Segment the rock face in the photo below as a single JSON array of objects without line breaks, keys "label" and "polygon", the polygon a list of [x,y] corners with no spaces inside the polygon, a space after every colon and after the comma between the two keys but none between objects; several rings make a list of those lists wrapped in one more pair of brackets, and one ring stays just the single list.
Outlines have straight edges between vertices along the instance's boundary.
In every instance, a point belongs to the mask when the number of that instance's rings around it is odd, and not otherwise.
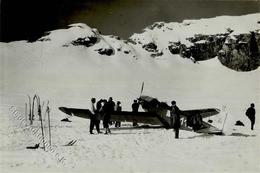
[{"label": "rock face", "polygon": [[79,38],[76,40],[72,41],[72,45],[76,46],[81,45],[88,47],[92,46],[97,43],[98,39],[97,37],[92,36],[90,37]]},{"label": "rock face", "polygon": [[198,61],[201,60],[205,60],[213,58],[217,55],[219,51],[222,47],[223,43],[225,42],[226,34],[218,34],[216,35],[195,35],[195,37],[193,38],[188,38],[194,45],[189,48],[189,53],[194,59]]},{"label": "rock face", "polygon": [[213,58],[219,54],[217,53],[221,50],[224,43],[227,37],[227,34],[206,35],[204,35],[198,34],[193,37],[187,38],[191,43],[194,43],[192,45],[188,47],[180,42],[170,42],[169,49],[172,54],[180,54],[182,57],[189,58],[193,57],[195,61],[205,60]]},{"label": "rock face", "polygon": [[109,49],[101,48],[96,50],[100,55],[105,55],[110,56],[114,54],[114,50],[110,48]]},{"label": "rock face", "polygon": [[182,57],[186,58],[190,58],[195,61],[207,60],[218,56],[218,58],[223,65],[234,70],[239,71],[248,71],[253,70],[260,66],[260,54],[259,50],[260,44],[260,34],[257,32],[245,33],[247,34],[232,35],[233,30],[229,30],[226,34],[207,35],[203,35],[199,34],[192,37],[186,39],[194,44],[188,47],[180,42],[169,42],[168,50],[173,54],[178,54]]},{"label": "rock face", "polygon": [[156,44],[151,42],[151,43],[146,44],[141,47],[144,48],[146,51],[151,52],[156,52],[157,50],[157,45]]},{"label": "rock face", "polygon": [[220,62],[224,65],[232,69],[239,71],[248,71],[256,69],[260,64],[260,54],[259,50],[260,40],[260,34],[258,33],[252,32],[248,34],[235,35],[237,36],[232,37],[228,37],[221,50],[218,55]]}]

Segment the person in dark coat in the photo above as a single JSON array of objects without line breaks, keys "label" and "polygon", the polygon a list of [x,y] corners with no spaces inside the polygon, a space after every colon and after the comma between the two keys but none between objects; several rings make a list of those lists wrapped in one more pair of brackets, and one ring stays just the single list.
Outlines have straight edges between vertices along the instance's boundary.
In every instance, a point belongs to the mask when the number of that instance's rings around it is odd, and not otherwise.
[{"label": "person in dark coat", "polygon": [[102,105],[103,99],[101,99],[97,102],[96,106],[97,112],[101,112],[102,108]]},{"label": "person in dark coat", "polygon": [[181,125],[180,118],[180,111],[176,104],[176,101],[172,101],[171,104],[172,104],[170,108],[171,120],[171,125],[173,129],[174,127],[175,133],[175,138],[179,138],[179,129]]},{"label": "person in dark coat", "polygon": [[[103,114],[102,109],[102,104],[104,100],[102,99],[101,99],[97,102],[96,106],[97,118],[96,123],[96,127],[98,127],[98,129],[100,129],[100,120],[102,116],[102,112]],[[100,130],[99,131],[99,133],[102,133]]]},{"label": "person in dark coat", "polygon": [[105,129],[105,134],[108,134],[109,130],[109,122],[110,120],[109,107],[107,100],[104,100],[104,104],[102,108],[102,111],[104,115],[103,120],[103,126]]},{"label": "person in dark coat", "polygon": [[[121,103],[120,101],[117,101],[116,107],[116,111],[119,112],[123,111],[122,110]],[[121,126],[121,122],[120,121],[116,121],[115,123],[115,127],[120,127]]]},{"label": "person in dark coat", "polygon": [[110,97],[108,102],[105,102],[103,108],[104,106],[104,118],[103,123],[104,121],[104,127],[106,130],[105,129],[105,134],[111,133],[111,132],[109,128],[109,124],[112,112],[115,111],[115,104],[112,97]]},{"label": "person in dark coat", "polygon": [[246,112],[246,116],[248,117],[251,122],[251,130],[254,130],[255,118],[255,114],[256,112],[254,107],[255,107],[254,103],[253,102],[249,108],[248,108]]},{"label": "person in dark coat", "polygon": [[[134,101],[132,105],[132,112],[138,112],[139,106],[139,102],[138,104],[137,100],[134,100]],[[137,122],[133,122],[133,126],[136,127],[134,126],[138,126]]]}]

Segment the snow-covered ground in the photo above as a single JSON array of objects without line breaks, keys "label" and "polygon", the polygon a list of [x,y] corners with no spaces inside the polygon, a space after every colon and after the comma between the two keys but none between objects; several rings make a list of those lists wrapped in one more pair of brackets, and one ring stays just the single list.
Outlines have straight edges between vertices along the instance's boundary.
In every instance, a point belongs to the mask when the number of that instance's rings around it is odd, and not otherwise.
[{"label": "snow-covered ground", "polygon": [[[1,80],[0,89],[1,100],[0,113],[0,133],[1,137],[0,154],[1,152],[0,167],[2,172],[47,172],[67,171],[96,172],[260,172],[259,124],[260,98],[259,69],[249,72],[237,72],[224,67],[216,58],[196,63],[165,51],[162,57],[153,60],[140,46],[126,43],[109,36],[98,35],[100,41],[93,46],[87,48],[83,46],[74,46],[69,43],[79,37],[92,35],[91,28],[84,25],[79,24],[68,29],[52,31],[47,37],[49,41],[29,43],[25,41],[6,43],[0,43]],[[120,100],[122,104],[123,110],[131,110],[131,102],[139,96],[141,84],[144,80],[145,85],[143,94],[152,96],[169,103],[173,98],[181,109],[187,109],[215,107],[223,110],[221,114],[212,119],[221,126],[227,114],[227,118],[224,128],[225,136],[213,136],[181,131],[179,140],[174,139],[174,134],[172,130],[158,129],[131,129],[129,123],[124,123],[121,129],[112,129],[112,135],[89,135],[89,120],[73,117],[71,123],[59,121],[66,116],[58,110],[58,106],[88,108],[92,97],[101,98],[113,97],[115,101]],[[40,130],[35,134],[32,129],[39,129],[40,125],[39,121],[35,121],[33,126],[27,125],[17,118],[25,116],[25,103],[28,102],[27,95],[39,94],[42,101],[50,100],[52,132],[52,151],[43,151],[43,149],[29,150],[25,147],[41,142],[37,137]],[[248,21],[236,32],[255,30],[257,26],[253,21],[259,14],[239,17],[220,17],[216,18],[190,21],[178,25],[190,31],[189,27],[205,25],[207,29],[199,30],[211,33],[221,31],[228,26],[236,28],[240,23],[231,21]],[[254,131],[249,130],[249,122],[244,113],[253,101],[256,106],[256,126]],[[96,50],[100,48],[108,48],[130,50],[129,55],[117,50],[112,56],[99,55]],[[48,141],[48,133],[46,114],[44,118],[46,140]],[[238,119],[245,123],[245,127],[233,126]],[[63,146],[71,140],[78,140],[73,146]],[[165,38],[165,33],[156,32],[156,38]],[[8,109],[12,106],[19,112],[15,114]],[[183,29],[180,35],[184,39]],[[216,29],[216,22],[220,23]]]},{"label": "snow-covered ground", "polygon": [[[100,134],[90,135],[88,131],[88,121],[75,118],[73,118],[71,123],[61,123],[58,118],[52,121],[52,147],[54,154],[49,149],[46,153],[43,149],[31,150],[24,148],[39,142],[29,129],[21,125],[19,120],[15,120],[11,114],[3,114],[1,121],[6,123],[1,125],[1,170],[4,172],[32,172],[36,171],[43,172],[73,171],[88,172],[259,172],[259,160],[258,156],[259,152],[259,127],[252,133],[247,127],[234,129],[232,134],[228,134],[224,136],[217,136],[198,134],[186,131],[181,131],[179,140],[174,139],[174,133],[172,130],[158,129],[132,129],[126,124],[120,129],[111,128],[113,134],[109,135]],[[73,146],[63,146],[72,140],[78,140]],[[34,128],[39,129],[39,122],[35,122]],[[48,134],[46,127],[45,134]],[[61,162],[57,160],[63,158]]]}]

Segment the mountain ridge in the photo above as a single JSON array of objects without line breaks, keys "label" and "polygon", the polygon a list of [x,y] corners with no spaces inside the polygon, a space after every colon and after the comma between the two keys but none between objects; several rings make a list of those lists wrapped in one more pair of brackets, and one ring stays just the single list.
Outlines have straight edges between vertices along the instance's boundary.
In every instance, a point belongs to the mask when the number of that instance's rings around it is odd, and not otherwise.
[{"label": "mountain ridge", "polygon": [[109,35],[102,35],[97,29],[89,27],[87,24],[78,23],[69,25],[67,29],[60,29],[47,32],[35,42],[45,42],[48,47],[80,47],[87,51],[91,51],[91,55],[112,56],[116,55],[122,57],[131,57],[135,59],[152,59],[159,60],[165,58],[176,58],[176,56],[180,58],[189,60],[192,62],[197,63],[217,57],[221,64],[235,71],[249,71],[257,69],[260,65],[260,55],[259,51],[260,43],[260,19],[258,20],[260,13],[239,16],[220,16],[213,18],[194,20],[184,20],[182,23],[174,22],[167,23],[163,22],[157,22],[145,28],[142,33],[135,33],[128,39],[124,40],[117,36]]}]

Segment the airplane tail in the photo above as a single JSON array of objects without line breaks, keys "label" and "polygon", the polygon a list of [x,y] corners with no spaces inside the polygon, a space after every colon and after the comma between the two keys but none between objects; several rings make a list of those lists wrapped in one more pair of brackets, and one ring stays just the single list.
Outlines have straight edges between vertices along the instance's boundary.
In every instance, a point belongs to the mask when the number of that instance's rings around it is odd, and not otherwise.
[{"label": "airplane tail", "polygon": [[202,128],[200,129],[195,131],[195,132],[200,133],[215,134],[219,135],[223,135],[223,131],[222,130],[215,127],[211,125],[210,124],[203,121],[202,123],[203,123],[204,128]]}]

